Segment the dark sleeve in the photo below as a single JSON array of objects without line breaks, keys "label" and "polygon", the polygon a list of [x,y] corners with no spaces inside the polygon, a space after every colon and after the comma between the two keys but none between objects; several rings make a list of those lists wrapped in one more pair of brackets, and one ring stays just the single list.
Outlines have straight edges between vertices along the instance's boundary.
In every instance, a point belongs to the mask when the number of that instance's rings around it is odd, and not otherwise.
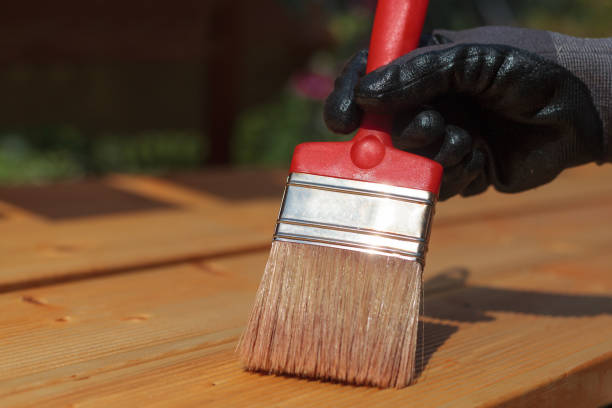
[{"label": "dark sleeve", "polygon": [[612,163],[612,38],[601,38],[597,39],[587,38],[578,38],[552,32],[550,32],[556,50],[558,62],[572,72],[585,83],[590,90],[595,104],[603,123],[605,160]]}]

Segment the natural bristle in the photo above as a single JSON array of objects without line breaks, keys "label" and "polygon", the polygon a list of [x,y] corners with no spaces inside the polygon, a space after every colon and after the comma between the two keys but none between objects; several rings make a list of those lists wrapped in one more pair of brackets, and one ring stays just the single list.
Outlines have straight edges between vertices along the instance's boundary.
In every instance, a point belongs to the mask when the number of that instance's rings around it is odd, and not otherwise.
[{"label": "natural bristle", "polygon": [[383,387],[403,387],[413,382],[422,278],[421,264],[394,257],[321,246],[274,241],[270,255],[245,332],[238,346],[242,361],[247,369]]}]

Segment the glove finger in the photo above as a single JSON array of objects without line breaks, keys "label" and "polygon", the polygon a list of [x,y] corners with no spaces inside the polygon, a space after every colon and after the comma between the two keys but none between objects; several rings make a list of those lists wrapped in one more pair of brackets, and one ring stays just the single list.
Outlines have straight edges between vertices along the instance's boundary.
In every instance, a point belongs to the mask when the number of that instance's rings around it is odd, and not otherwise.
[{"label": "glove finger", "polygon": [[463,194],[463,191],[474,182],[478,180],[484,172],[485,162],[485,156],[480,150],[475,149],[459,164],[449,168],[445,168],[441,187],[440,191],[439,198],[442,201],[459,194]]},{"label": "glove finger", "polygon": [[477,172],[477,176],[459,193],[464,197],[466,197],[479,194],[487,190],[490,184],[487,174],[484,169],[485,168],[486,156],[481,150],[475,149],[469,164],[465,166]]},{"label": "glove finger", "polygon": [[325,123],[330,130],[339,133],[349,133],[357,129],[361,121],[362,112],[358,105],[355,103],[354,92],[355,87],[360,78],[365,74],[368,53],[367,50],[361,50],[354,55],[347,63],[334,83],[334,89],[328,97],[325,102],[323,114]]},{"label": "glove finger", "polygon": [[432,110],[426,110],[416,115],[404,129],[394,143],[397,148],[405,150],[419,149],[433,144],[440,140],[444,136],[445,130],[445,121],[443,117],[439,112]]},{"label": "glove finger", "polygon": [[472,150],[472,137],[468,132],[456,126],[450,125],[445,128],[444,140],[439,150],[434,159],[445,168],[454,166],[460,163]]},{"label": "glove finger", "polygon": [[[550,84],[539,79],[546,77],[546,72],[533,72],[549,69],[551,64],[543,63],[543,58],[512,47],[501,45],[463,44],[457,45],[445,44],[418,49],[364,76],[356,86],[355,95],[358,104],[365,110],[380,112],[414,109],[425,104],[430,104],[440,97],[450,94],[463,94],[473,97],[492,110],[517,109],[528,110],[540,105],[550,96],[547,90]],[[530,103],[516,103],[527,99]]]},{"label": "glove finger", "polygon": [[485,173],[480,173],[472,182],[461,191],[460,195],[463,197],[467,197],[480,194],[486,191],[490,185],[487,180]]}]

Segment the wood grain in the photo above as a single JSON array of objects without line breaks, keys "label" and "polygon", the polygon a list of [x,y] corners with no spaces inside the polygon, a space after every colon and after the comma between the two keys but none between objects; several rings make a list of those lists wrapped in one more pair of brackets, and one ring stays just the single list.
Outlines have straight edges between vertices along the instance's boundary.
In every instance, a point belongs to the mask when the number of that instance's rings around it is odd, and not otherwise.
[{"label": "wood grain", "polygon": [[[529,406],[534,401],[544,401],[540,406],[580,406],[586,402],[600,404],[612,399],[612,296],[612,280],[609,274],[602,280],[602,272],[612,260],[611,253],[578,261],[583,279],[578,282],[552,263],[540,268],[545,278],[533,269],[507,276],[504,280],[439,292],[426,297],[423,368],[417,384],[400,391],[348,386],[293,378],[269,376],[244,372],[235,358],[234,347],[244,323],[267,254],[222,258],[212,262],[191,264],[16,292],[0,296],[0,306],[3,311],[0,396],[6,406],[130,406],[312,406],[316,405],[353,406],[491,406],[503,403],[513,406]],[[555,284],[546,289],[540,285],[553,273]],[[593,282],[598,281],[598,289],[593,291]]]},{"label": "wood grain", "polygon": [[[227,253],[266,248],[269,244],[280,203],[284,171],[255,172],[239,171],[220,179],[220,171],[211,177],[224,181],[195,183],[196,176],[171,178],[166,180],[142,176],[114,176],[100,180],[101,184],[149,199],[169,204],[167,208],[128,212],[60,220],[50,220],[25,208],[0,200],[0,229],[12,239],[0,241],[0,291],[61,280],[73,279],[148,266],[169,264]],[[436,269],[451,267],[465,259],[465,249],[454,244],[468,245],[474,239],[489,242],[490,247],[503,254],[506,246],[522,245],[524,251],[541,251],[541,243],[533,247],[534,233],[546,235],[547,231],[521,231],[513,236],[506,233],[504,228],[516,217],[572,212],[576,208],[584,208],[594,205],[612,207],[612,166],[589,165],[567,171],[554,182],[535,190],[516,195],[506,195],[490,191],[476,198],[454,199],[438,204],[428,263]],[[435,260],[436,245],[444,240],[456,240],[456,234],[473,224],[486,227],[486,231],[472,230],[469,240],[452,244],[456,251],[445,258],[454,264]],[[552,246],[562,255],[591,249],[583,248],[589,237],[577,236],[573,239],[568,233],[569,238],[546,239],[545,245]],[[274,185],[277,193],[268,186],[266,195],[238,200],[228,198],[222,189],[254,191],[251,185],[260,185],[263,179],[266,185]],[[573,217],[582,234],[605,239],[602,225],[583,225]],[[43,201],[48,197],[42,196],[34,198]],[[590,216],[590,222],[600,223]],[[79,205],[88,206],[86,200]]]},{"label": "wood grain", "polygon": [[263,270],[278,202],[274,196],[233,198],[181,180],[117,175],[103,180],[106,185],[168,204],[162,208],[58,220],[52,220],[6,201],[0,203],[0,229],[12,239],[0,241],[0,279],[4,292],[0,297],[0,400],[3,406],[275,406],[279,407],[320,406],[564,407],[598,406],[612,401],[612,231],[606,223],[612,216],[611,166],[588,166],[570,171],[550,186],[522,195],[508,196],[490,192],[476,199],[459,199],[439,204],[425,271],[425,306],[421,369],[417,384],[399,391],[350,386],[243,372],[234,352]]},{"label": "wood grain", "polygon": [[[128,177],[112,177],[100,182],[102,188],[106,189],[106,185],[167,205],[139,210],[119,211],[85,217],[51,219],[8,202],[1,203],[5,218],[0,219],[0,227],[4,233],[11,235],[11,240],[0,240],[0,292],[29,285],[107,273],[146,266],[166,264],[207,257],[212,255],[268,248],[279,205],[278,197],[232,202],[219,197],[161,181],[144,177],[135,182]],[[50,199],[43,189],[39,195],[30,194],[28,199],[43,202]],[[88,196],[82,193],[82,201],[71,205],[85,207],[89,205]],[[52,198],[58,202],[63,197],[56,195]],[[85,186],[74,184],[75,190]],[[9,196],[10,190],[3,192]],[[241,184],[233,186],[239,189]]]}]

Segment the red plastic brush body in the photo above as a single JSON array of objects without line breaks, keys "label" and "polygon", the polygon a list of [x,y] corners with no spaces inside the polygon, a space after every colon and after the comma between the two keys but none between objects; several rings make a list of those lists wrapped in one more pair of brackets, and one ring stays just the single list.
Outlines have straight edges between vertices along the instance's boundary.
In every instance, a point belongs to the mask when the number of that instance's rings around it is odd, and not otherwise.
[{"label": "red plastic brush body", "polygon": [[[360,128],[352,140],[347,142],[315,142],[299,144],[295,149],[290,169],[291,173],[303,173],[378,183],[429,191],[437,195],[442,175],[442,167],[434,161],[396,149],[392,145],[390,133],[391,127],[391,116],[366,113]],[[372,71],[413,50],[417,47],[427,7],[428,0],[379,0],[372,32],[366,72]]]}]

